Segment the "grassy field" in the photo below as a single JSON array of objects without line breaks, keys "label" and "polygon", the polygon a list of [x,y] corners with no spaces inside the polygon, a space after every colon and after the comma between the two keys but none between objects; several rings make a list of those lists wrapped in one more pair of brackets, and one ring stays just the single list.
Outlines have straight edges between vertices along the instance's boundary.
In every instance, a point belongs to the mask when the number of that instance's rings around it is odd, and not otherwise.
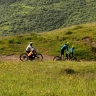
[{"label": "grassy field", "polygon": [[40,62],[35,61],[33,62],[21,62],[17,60],[16,61],[12,60],[0,60],[0,96],[96,96],[96,62],[87,62],[86,60],[90,61],[95,60],[96,60],[96,54],[92,53],[92,51],[90,48],[90,44],[84,44],[87,42],[83,41],[87,38],[85,37],[91,38],[92,42],[96,42],[96,32],[95,34],[96,27],[96,23],[80,25],[76,26],[72,26],[67,28],[55,30],[50,32],[23,34],[21,34],[13,36],[0,37],[0,59],[2,56],[9,55],[15,55],[13,56],[20,55],[23,51],[24,53],[26,47],[30,41],[34,42],[34,46],[37,50],[38,52],[42,53],[42,55],[52,56],[59,55],[61,46],[67,41],[71,42],[69,47],[71,47],[73,43],[76,47],[75,52],[76,57],[79,58],[85,61],[77,62],[70,62],[72,61],[64,62],[53,62],[52,60],[48,60]]},{"label": "grassy field", "polygon": [[0,96],[96,96],[96,62],[73,62],[69,61],[63,62],[44,61],[38,62],[37,61],[31,62],[22,62],[10,61],[4,62],[6,61],[0,61]]}]

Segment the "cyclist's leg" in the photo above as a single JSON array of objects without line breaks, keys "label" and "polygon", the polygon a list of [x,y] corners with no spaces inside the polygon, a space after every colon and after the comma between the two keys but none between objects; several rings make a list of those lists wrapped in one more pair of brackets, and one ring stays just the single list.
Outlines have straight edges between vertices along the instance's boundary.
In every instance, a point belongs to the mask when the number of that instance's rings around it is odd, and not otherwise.
[{"label": "cyclist's leg", "polygon": [[71,56],[72,57],[70,52],[69,55],[69,60],[71,60]]},{"label": "cyclist's leg", "polygon": [[30,60],[31,58],[32,60],[32,52],[28,51],[25,51],[29,54],[27,54]]},{"label": "cyclist's leg", "polygon": [[29,58],[31,56],[32,56],[32,51],[28,53]]},{"label": "cyclist's leg", "polygon": [[71,53],[70,54],[70,59],[74,58],[74,56],[73,52]]},{"label": "cyclist's leg", "polygon": [[66,58],[69,62],[69,54],[66,53]]},{"label": "cyclist's leg", "polygon": [[74,53],[72,51],[72,59],[74,57]]},{"label": "cyclist's leg", "polygon": [[64,60],[64,50],[61,50],[61,60]]},{"label": "cyclist's leg", "polygon": [[32,53],[33,53],[32,56],[35,57],[37,56],[35,55],[37,55],[35,50],[33,50]]}]

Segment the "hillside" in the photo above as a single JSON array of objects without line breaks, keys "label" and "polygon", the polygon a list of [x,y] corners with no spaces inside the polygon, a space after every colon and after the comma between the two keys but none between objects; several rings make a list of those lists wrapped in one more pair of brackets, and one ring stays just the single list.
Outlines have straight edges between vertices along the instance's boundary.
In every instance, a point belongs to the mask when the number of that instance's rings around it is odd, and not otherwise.
[{"label": "hillside", "polygon": [[25,52],[26,47],[30,41],[34,42],[34,46],[38,52],[46,55],[51,55],[53,56],[60,55],[60,49],[63,44],[68,41],[69,43],[70,41],[69,49],[73,44],[76,47],[75,52],[75,54],[78,59],[95,60],[96,60],[96,23],[91,23],[87,24],[81,24],[76,26],[66,27],[68,28],[63,28],[56,30],[48,32],[37,33],[33,32],[32,32],[28,34],[21,34],[13,36],[3,36],[5,37],[1,36],[0,39],[0,54],[3,55],[19,55],[23,52]]},{"label": "hillside", "polygon": [[96,5],[96,0],[0,0],[0,35],[6,35],[22,33],[33,32],[51,31],[52,30],[62,28],[73,25],[81,24],[91,22],[96,22],[96,11],[95,13]]}]

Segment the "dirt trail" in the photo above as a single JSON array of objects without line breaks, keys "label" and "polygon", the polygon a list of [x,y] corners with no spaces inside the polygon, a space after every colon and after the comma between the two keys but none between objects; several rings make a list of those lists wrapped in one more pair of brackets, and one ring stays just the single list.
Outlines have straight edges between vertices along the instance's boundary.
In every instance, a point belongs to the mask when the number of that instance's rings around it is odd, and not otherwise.
[{"label": "dirt trail", "polygon": [[[20,55],[11,55],[5,56],[7,55],[1,55],[0,57],[0,61],[16,61],[16,62],[20,61],[19,56]],[[53,60],[53,56],[43,55],[43,60]]]},{"label": "dirt trail", "polygon": [[2,55],[1,57],[0,55],[0,60],[3,61],[19,61],[19,56],[11,55],[5,56],[7,55]]}]

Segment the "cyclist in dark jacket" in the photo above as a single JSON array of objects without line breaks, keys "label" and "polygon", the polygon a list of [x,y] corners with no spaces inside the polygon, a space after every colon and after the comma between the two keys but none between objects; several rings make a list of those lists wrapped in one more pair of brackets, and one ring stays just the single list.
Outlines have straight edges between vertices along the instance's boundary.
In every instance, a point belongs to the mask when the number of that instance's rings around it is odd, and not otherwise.
[{"label": "cyclist in dark jacket", "polygon": [[66,50],[67,53],[68,51],[69,42],[66,42],[61,48],[61,57],[63,61],[64,59],[64,51]]}]

